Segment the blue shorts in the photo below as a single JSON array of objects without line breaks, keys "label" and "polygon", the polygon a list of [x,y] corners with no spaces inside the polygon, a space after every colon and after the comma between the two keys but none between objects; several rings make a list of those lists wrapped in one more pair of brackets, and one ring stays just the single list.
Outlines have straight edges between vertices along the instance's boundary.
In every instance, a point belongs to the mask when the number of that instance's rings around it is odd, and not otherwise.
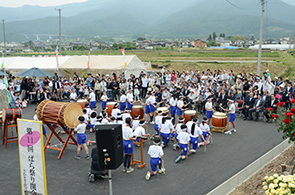
[{"label": "blue shorts", "polygon": [[236,117],[236,113],[230,113],[229,120],[229,122],[234,122]]},{"label": "blue shorts", "polygon": [[175,115],[176,110],[176,106],[171,106],[170,109],[170,114],[171,116]]},{"label": "blue shorts", "polygon": [[150,112],[150,106],[148,105],[146,105],[145,112],[145,114],[149,114]]},{"label": "blue shorts", "polygon": [[206,115],[207,119],[211,119],[212,117],[212,111],[206,111]]},{"label": "blue shorts", "polygon": [[131,155],[133,152],[133,144],[132,140],[123,140],[123,149],[125,154],[127,154]]},{"label": "blue shorts", "polygon": [[171,137],[175,137],[175,133],[173,131],[171,134]]},{"label": "blue shorts", "polygon": [[101,107],[103,108],[106,107],[107,101],[102,101]]},{"label": "blue shorts", "polygon": [[179,134],[175,133],[175,138],[178,143],[178,138],[177,140],[178,135]]},{"label": "blue shorts", "polygon": [[[205,140],[210,134],[207,132],[203,131],[202,134]],[[202,138],[200,139],[203,141],[204,141]]]},{"label": "blue shorts", "polygon": [[177,108],[177,116],[182,116],[183,112],[181,109]]},{"label": "blue shorts", "polygon": [[198,137],[190,137],[190,143],[192,143],[192,149],[195,150],[197,149],[198,145]]},{"label": "blue shorts", "polygon": [[47,133],[45,128],[44,124],[42,124],[42,128],[43,134],[44,135]]},{"label": "blue shorts", "polygon": [[92,108],[96,105],[96,101],[91,101],[89,105],[90,109],[94,109]]},{"label": "blue shorts", "polygon": [[153,105],[149,105],[150,113],[156,112],[155,111],[155,107]]},{"label": "blue shorts", "polygon": [[79,133],[81,134],[77,134],[77,141],[78,145],[85,144],[87,139],[87,137],[85,133]]},{"label": "blue shorts", "polygon": [[158,124],[154,124],[154,128],[156,131],[158,135],[159,133],[159,129]]},{"label": "blue shorts", "polygon": [[151,158],[150,161],[151,170],[154,172],[155,171],[157,171],[157,165],[161,165],[162,161],[161,162],[161,158]]},{"label": "blue shorts", "polygon": [[76,102],[78,102],[74,99],[71,99],[71,101]]},{"label": "blue shorts", "polygon": [[161,137],[163,138],[163,142],[166,144],[168,144],[170,139],[170,134],[168,133],[169,134],[164,133],[160,133]]},{"label": "blue shorts", "polygon": [[126,102],[121,102],[120,105],[120,111],[124,111],[126,107]]},{"label": "blue shorts", "polygon": [[95,125],[93,124],[88,123],[87,127],[88,125],[90,128],[94,128]]},{"label": "blue shorts", "polygon": [[179,144],[179,147],[182,149],[183,153],[182,155],[186,156],[187,154],[188,148],[188,144]]},{"label": "blue shorts", "polygon": [[[129,108],[131,110],[133,106],[133,104],[130,104],[128,101],[127,103],[127,108]],[[133,103],[133,101],[130,102]]]}]

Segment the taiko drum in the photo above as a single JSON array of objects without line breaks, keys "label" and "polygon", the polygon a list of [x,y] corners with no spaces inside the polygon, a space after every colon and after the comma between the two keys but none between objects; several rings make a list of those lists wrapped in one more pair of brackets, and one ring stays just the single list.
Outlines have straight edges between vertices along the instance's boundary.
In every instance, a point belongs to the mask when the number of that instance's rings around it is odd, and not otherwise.
[{"label": "taiko drum", "polygon": [[78,117],[83,115],[82,109],[79,103],[71,103],[57,102],[49,100],[44,100],[38,105],[36,113],[39,120],[50,123],[51,124],[58,124],[58,121],[67,127],[71,129],[74,128],[74,124],[79,124]]},{"label": "taiko drum", "polygon": [[184,111],[184,115],[183,116],[185,120],[185,123],[190,120],[191,120],[191,117],[194,116],[197,118],[198,118],[197,112],[194,110],[186,110],[188,111]]},{"label": "taiko drum", "polygon": [[87,106],[85,105],[89,102],[85,99],[81,99],[76,101],[78,102],[76,103],[80,104],[80,105],[82,108],[83,109]]},{"label": "taiko drum", "polygon": [[225,128],[227,124],[227,117],[225,113],[217,112],[213,114],[212,119],[212,126],[218,128]]},{"label": "taiko drum", "polygon": [[107,108],[106,113],[109,115],[107,116],[111,116],[111,114],[115,104],[117,103],[115,102],[107,102],[106,106]]},{"label": "taiko drum", "polygon": [[158,111],[162,111],[162,115],[164,113],[168,113],[169,116],[170,114],[168,107],[159,107],[158,109],[157,107],[156,113],[156,117],[158,115]]},{"label": "taiko drum", "polygon": [[2,120],[3,122],[8,121],[14,121],[18,118],[22,118],[22,112],[21,108],[9,109],[11,108],[3,108],[2,113]]},{"label": "taiko drum", "polygon": [[137,106],[133,106],[131,111],[131,115],[134,120],[135,115],[139,115],[139,119],[143,119],[144,113],[144,111],[143,106],[139,105],[135,105]]}]

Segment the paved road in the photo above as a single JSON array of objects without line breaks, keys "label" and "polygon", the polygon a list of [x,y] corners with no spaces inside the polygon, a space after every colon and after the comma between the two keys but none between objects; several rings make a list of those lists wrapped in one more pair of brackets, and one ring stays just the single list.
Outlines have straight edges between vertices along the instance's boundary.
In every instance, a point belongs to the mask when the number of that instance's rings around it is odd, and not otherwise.
[{"label": "paved road", "polygon": [[[198,149],[197,153],[190,156],[188,159],[177,164],[173,161],[178,157],[178,151],[173,151],[172,145],[164,149],[164,156],[166,171],[166,175],[161,174],[151,178],[151,181],[146,181],[144,177],[147,171],[150,170],[148,154],[146,154],[148,147],[148,142],[144,146],[144,160],[148,166],[140,170],[135,166],[135,171],[130,174],[126,174],[121,171],[122,167],[113,171],[113,190],[114,194],[125,194],[134,195],[143,193],[156,194],[205,194],[245,167],[271,149],[282,141],[281,136],[276,130],[275,125],[270,123],[247,121],[237,118],[236,121],[238,132],[230,136],[219,133],[213,133],[213,137],[214,145],[209,144],[205,155],[202,148]],[[96,194],[103,194],[104,190],[104,180],[100,179],[93,183],[88,183],[88,172],[90,161],[83,158],[80,160],[73,159],[76,153],[76,146],[69,145],[61,159],[57,159],[58,151],[47,150],[45,154],[48,190],[48,194],[56,195],[81,194],[89,195]],[[0,145],[0,194],[20,195],[20,180],[18,150],[17,143],[10,143],[7,149]],[[36,105],[31,105],[23,111],[24,118],[29,119],[33,118],[33,111]],[[135,157],[139,157],[139,148],[135,147]],[[94,140],[94,134],[87,133],[88,138]],[[52,144],[58,144],[57,139],[53,139]],[[108,192],[108,181],[106,181],[106,195]],[[153,132],[152,126],[149,124],[149,132]],[[82,157],[85,155],[82,150]]]},{"label": "paved road", "polygon": [[[169,60],[172,62],[184,62],[201,63],[255,63],[258,61],[254,60]],[[264,63],[277,63],[274,61],[261,61]],[[157,60],[160,61],[166,62],[168,60]]]}]

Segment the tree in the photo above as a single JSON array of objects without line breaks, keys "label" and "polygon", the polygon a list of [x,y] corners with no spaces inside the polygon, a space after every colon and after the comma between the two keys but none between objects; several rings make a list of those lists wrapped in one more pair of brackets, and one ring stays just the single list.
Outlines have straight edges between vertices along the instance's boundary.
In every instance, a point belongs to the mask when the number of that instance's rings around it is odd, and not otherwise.
[{"label": "tree", "polygon": [[212,39],[212,35],[210,33],[209,36],[208,40],[211,41]]},{"label": "tree", "polygon": [[219,37],[223,37],[223,34],[221,32]]},{"label": "tree", "polygon": [[147,40],[143,37],[138,37],[137,39],[138,41],[142,41]]},{"label": "tree", "polygon": [[223,37],[225,38],[225,33],[223,33]]},{"label": "tree", "polygon": [[215,40],[217,36],[215,32],[213,32],[213,40]]},{"label": "tree", "polygon": [[254,41],[255,39],[253,35],[250,39],[250,40]]}]

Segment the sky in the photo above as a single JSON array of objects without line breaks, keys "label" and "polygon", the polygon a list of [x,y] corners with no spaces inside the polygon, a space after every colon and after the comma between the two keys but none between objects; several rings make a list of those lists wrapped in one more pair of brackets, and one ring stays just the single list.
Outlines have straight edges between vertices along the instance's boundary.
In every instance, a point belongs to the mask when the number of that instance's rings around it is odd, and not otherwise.
[{"label": "sky", "polygon": [[[0,0],[0,6],[3,7],[20,7],[24,5],[31,5],[48,6],[53,6],[66,4],[71,3],[80,2],[84,2],[88,0]],[[295,5],[294,0],[281,0],[283,1],[290,4]],[[272,0],[268,0],[270,1]]]},{"label": "sky", "polygon": [[48,6],[53,6],[67,4],[69,3],[84,2],[88,0],[0,0],[0,6],[3,7],[20,7],[24,5],[31,5]]}]

